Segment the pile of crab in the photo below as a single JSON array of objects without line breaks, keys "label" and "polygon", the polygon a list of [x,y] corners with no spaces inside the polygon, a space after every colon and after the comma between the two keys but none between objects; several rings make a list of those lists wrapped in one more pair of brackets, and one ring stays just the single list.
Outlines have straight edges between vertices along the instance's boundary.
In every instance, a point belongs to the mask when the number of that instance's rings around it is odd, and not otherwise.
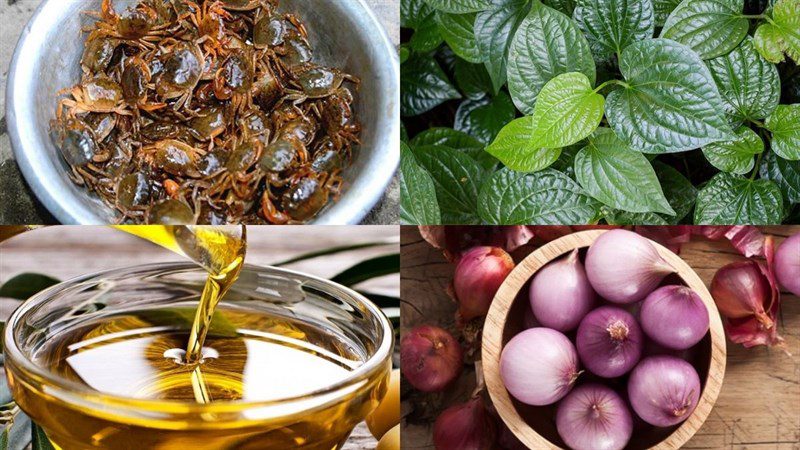
[{"label": "pile of crab", "polygon": [[353,95],[346,85],[357,86],[359,80],[334,68],[315,64],[305,25],[294,15],[277,12],[277,0],[144,0],[135,7],[117,14],[110,0],[103,0],[101,12],[86,12],[98,19],[88,30],[79,85],[61,91],[53,129],[74,181],[94,192],[119,212],[120,222],[178,224],[273,223],[301,223],[314,217],[338,194],[342,183],[340,173],[349,163],[361,128],[352,115]]}]

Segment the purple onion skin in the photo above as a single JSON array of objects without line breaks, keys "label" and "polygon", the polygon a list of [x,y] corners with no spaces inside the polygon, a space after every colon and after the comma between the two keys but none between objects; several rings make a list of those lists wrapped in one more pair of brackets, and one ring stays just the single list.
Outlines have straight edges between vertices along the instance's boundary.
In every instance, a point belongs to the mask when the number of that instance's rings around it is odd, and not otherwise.
[{"label": "purple onion skin", "polygon": [[646,335],[659,344],[670,349],[681,350],[689,348],[698,343],[707,334],[709,327],[709,315],[706,307],[697,293],[685,286],[675,285],[670,285],[659,288],[646,297],[642,304],[640,315],[641,326]]},{"label": "purple onion skin", "polygon": [[500,374],[505,386],[513,397],[525,404],[539,406],[552,404],[564,397],[572,388],[578,376],[578,356],[572,343],[564,334],[552,329],[540,327],[528,329],[518,334],[508,342],[502,352],[500,362]]},{"label": "purple onion skin", "polygon": [[662,427],[672,426],[682,422],[689,417],[697,405],[701,390],[699,377],[695,369],[687,362],[673,356],[652,356],[642,360],[632,371],[628,381],[628,394],[629,400],[634,410],[639,417],[651,425]]},{"label": "purple onion skin", "polygon": [[775,265],[775,273],[780,285],[795,295],[800,296],[800,232],[783,241],[776,252],[774,261]]},{"label": "purple onion skin", "polygon": [[564,332],[570,331],[576,328],[582,319],[591,309],[595,302],[596,295],[589,282],[577,249],[567,256],[551,262],[538,271],[532,280],[529,293],[530,304],[536,318],[543,326]]},{"label": "purple onion skin", "polygon": [[644,337],[641,329],[634,316],[621,308],[613,306],[603,306],[592,311],[584,318],[578,328],[576,339],[577,352],[583,365],[594,374],[604,378],[612,378],[620,376],[631,370],[640,359],[644,342]]},{"label": "purple onion skin", "polygon": [[622,304],[634,303],[641,300],[658,286],[665,276],[676,271],[661,256],[650,241],[634,232],[621,229],[616,229],[604,233],[589,247],[585,263],[587,276],[591,285],[599,296],[613,303]]},{"label": "purple onion skin", "polygon": [[633,418],[625,402],[620,395],[606,386],[592,383],[577,387],[569,393],[559,405],[556,416],[557,431],[566,444],[573,450],[622,450],[630,440],[633,429]]}]

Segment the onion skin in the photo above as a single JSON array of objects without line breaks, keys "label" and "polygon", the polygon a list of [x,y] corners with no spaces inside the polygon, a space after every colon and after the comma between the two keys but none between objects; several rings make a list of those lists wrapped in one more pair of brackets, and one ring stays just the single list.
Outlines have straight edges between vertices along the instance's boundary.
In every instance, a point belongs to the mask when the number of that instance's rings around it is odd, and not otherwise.
[{"label": "onion skin", "polygon": [[780,285],[797,296],[800,296],[800,232],[783,241],[779,247],[775,255],[774,264],[775,274]]},{"label": "onion skin", "polygon": [[538,406],[552,404],[564,397],[572,388],[578,376],[578,355],[572,343],[565,335],[552,329],[540,327],[523,331],[511,339],[502,351],[500,363],[500,374],[505,386],[513,397],[526,404]]},{"label": "onion skin", "polygon": [[631,370],[639,360],[641,356],[644,342],[644,338],[641,328],[632,314],[618,307],[612,306],[603,306],[592,311],[583,319],[578,329],[576,339],[576,347],[582,363],[587,369],[596,375],[606,378],[612,378],[620,376]]},{"label": "onion skin", "polygon": [[453,283],[453,293],[459,305],[459,315],[465,321],[486,315],[497,291],[502,283],[514,267],[514,262],[510,255],[501,248],[480,246],[472,248],[463,254],[456,268]]},{"label": "onion skin", "polygon": [[676,271],[659,254],[650,241],[631,231],[617,229],[603,233],[589,248],[585,262],[588,279],[597,294],[603,298],[614,303],[627,304],[641,300],[658,286],[665,276]]},{"label": "onion skin", "polygon": [[463,352],[457,340],[445,330],[434,326],[423,325],[415,328],[403,335],[400,347],[402,373],[411,385],[422,392],[437,392],[446,388],[460,375],[463,365]]},{"label": "onion skin", "polygon": [[535,274],[531,283],[529,294],[531,307],[536,318],[543,326],[564,332],[570,331],[576,328],[582,319],[591,309],[596,299],[596,295],[589,282],[584,268],[579,257],[577,248],[567,256],[547,264]]},{"label": "onion skin", "polygon": [[434,424],[433,439],[436,450],[490,450],[495,448],[497,436],[497,425],[486,409],[479,396],[463,404],[450,407],[441,413]]},{"label": "onion skin", "polygon": [[691,415],[697,405],[701,390],[699,377],[696,370],[687,362],[673,356],[653,356],[644,359],[634,368],[628,381],[628,398],[634,410],[638,416],[649,424],[661,427],[671,426],[682,422]]},{"label": "onion skin", "polygon": [[758,264],[755,260],[746,260],[732,263],[720,268],[715,274],[712,280],[710,291],[720,312],[729,319],[741,319],[754,316],[765,329],[773,328],[774,323],[767,313],[772,303],[772,291],[769,283]]},{"label": "onion skin", "polygon": [[678,350],[688,349],[698,343],[706,334],[709,328],[709,315],[706,307],[697,293],[685,286],[675,285],[667,285],[659,288],[646,297],[642,304],[639,316],[642,328],[646,335],[658,344],[671,349]]},{"label": "onion skin", "polygon": [[569,393],[559,405],[556,416],[556,422],[558,433],[567,445],[574,450],[622,450],[630,440],[633,429],[633,418],[625,402],[619,394],[607,387],[599,384],[592,383],[577,387]]}]

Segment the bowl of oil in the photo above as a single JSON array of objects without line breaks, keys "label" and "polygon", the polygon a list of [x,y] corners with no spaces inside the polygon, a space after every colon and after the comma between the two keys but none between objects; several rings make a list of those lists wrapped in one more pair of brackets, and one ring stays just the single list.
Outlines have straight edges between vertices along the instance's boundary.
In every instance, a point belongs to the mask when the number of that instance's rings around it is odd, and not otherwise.
[{"label": "bowl of oil", "polygon": [[16,402],[45,431],[52,442],[64,450],[89,448],[340,449],[355,426],[374,410],[387,390],[393,335],[390,323],[376,306],[353,291],[329,281],[281,269],[246,266],[215,312],[197,362],[186,363],[185,349],[208,273],[189,262],[140,266],[85,276],[53,286],[29,299],[9,319],[4,336],[6,374]]}]

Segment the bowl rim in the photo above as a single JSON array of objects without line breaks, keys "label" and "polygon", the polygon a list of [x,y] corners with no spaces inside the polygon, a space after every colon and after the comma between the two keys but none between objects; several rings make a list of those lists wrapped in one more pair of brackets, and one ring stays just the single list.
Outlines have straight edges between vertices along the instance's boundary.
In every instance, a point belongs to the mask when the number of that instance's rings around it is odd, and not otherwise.
[{"label": "bowl rim", "polygon": [[200,417],[209,413],[240,413],[245,411],[294,404],[299,404],[310,399],[328,396],[322,403],[314,404],[309,409],[322,408],[339,401],[351,393],[367,387],[364,381],[386,368],[391,359],[394,342],[394,333],[391,323],[379,307],[358,292],[332,281],[305,273],[277,267],[245,264],[244,270],[263,272],[316,283],[318,287],[325,287],[329,295],[345,295],[358,304],[363,305],[378,322],[384,334],[373,354],[343,380],[315,391],[289,397],[263,401],[245,401],[239,400],[205,404],[200,404],[177,401],[143,399],[103,393],[71,381],[62,379],[35,364],[19,347],[16,337],[17,327],[23,325],[26,315],[48,302],[58,293],[81,285],[106,283],[110,278],[144,277],[159,273],[188,272],[203,272],[202,268],[191,262],[163,262],[137,265],[100,271],[72,278],[50,287],[32,296],[16,309],[9,318],[2,336],[5,357],[11,364],[11,371],[18,375],[19,367],[26,371],[26,377],[19,377],[18,382],[34,385],[40,391],[44,382],[48,383],[47,395],[62,396],[67,404],[75,405],[85,412],[97,410],[113,411],[131,420],[150,414],[162,414],[166,411],[178,411],[183,414]]},{"label": "bowl rim", "polygon": [[[363,167],[361,175],[348,181],[346,191],[339,200],[328,205],[323,211],[307,224],[324,225],[359,224],[369,214],[382,198],[400,165],[399,58],[386,30],[365,0],[348,0],[334,2],[340,7],[352,13],[348,15],[359,23],[358,28],[369,34],[383,50],[381,61],[371,66],[379,73],[391,92],[380,102],[390,113],[380,113],[376,134],[385,136],[376,152],[381,154],[380,158],[374,157]],[[7,79],[5,109],[8,132],[15,161],[29,187],[39,201],[62,224],[105,224],[94,208],[82,206],[75,198],[64,191],[59,167],[31,137],[36,135],[34,128],[33,112],[20,107],[20,85],[27,85],[36,74],[27,66],[19,63],[24,58],[22,50],[31,37],[33,23],[41,19],[42,11],[50,5],[64,0],[42,0],[25,26],[17,41],[9,67]],[[86,190],[86,195],[93,195]]]},{"label": "bowl rim", "polygon": [[[500,356],[503,346],[503,334],[509,312],[519,293],[538,270],[548,263],[577,248],[587,248],[599,237],[610,230],[587,230],[567,235],[545,244],[529,254],[512,271],[500,287],[493,300],[485,322],[482,340],[482,366],[487,388],[493,403],[501,418],[514,435],[530,448],[555,449],[561,448],[542,436],[522,418],[514,406],[511,398],[500,377]],[[649,239],[660,255],[676,269],[676,273],[684,283],[697,292],[709,312],[710,354],[710,362],[702,393],[692,414],[677,428],[651,449],[668,450],[678,448],[688,441],[702,425],[710,413],[721,389],[726,365],[726,343],[720,315],[715,306],[713,298],[704,283],[693,269],[681,258],[670,250],[656,242]]]}]

